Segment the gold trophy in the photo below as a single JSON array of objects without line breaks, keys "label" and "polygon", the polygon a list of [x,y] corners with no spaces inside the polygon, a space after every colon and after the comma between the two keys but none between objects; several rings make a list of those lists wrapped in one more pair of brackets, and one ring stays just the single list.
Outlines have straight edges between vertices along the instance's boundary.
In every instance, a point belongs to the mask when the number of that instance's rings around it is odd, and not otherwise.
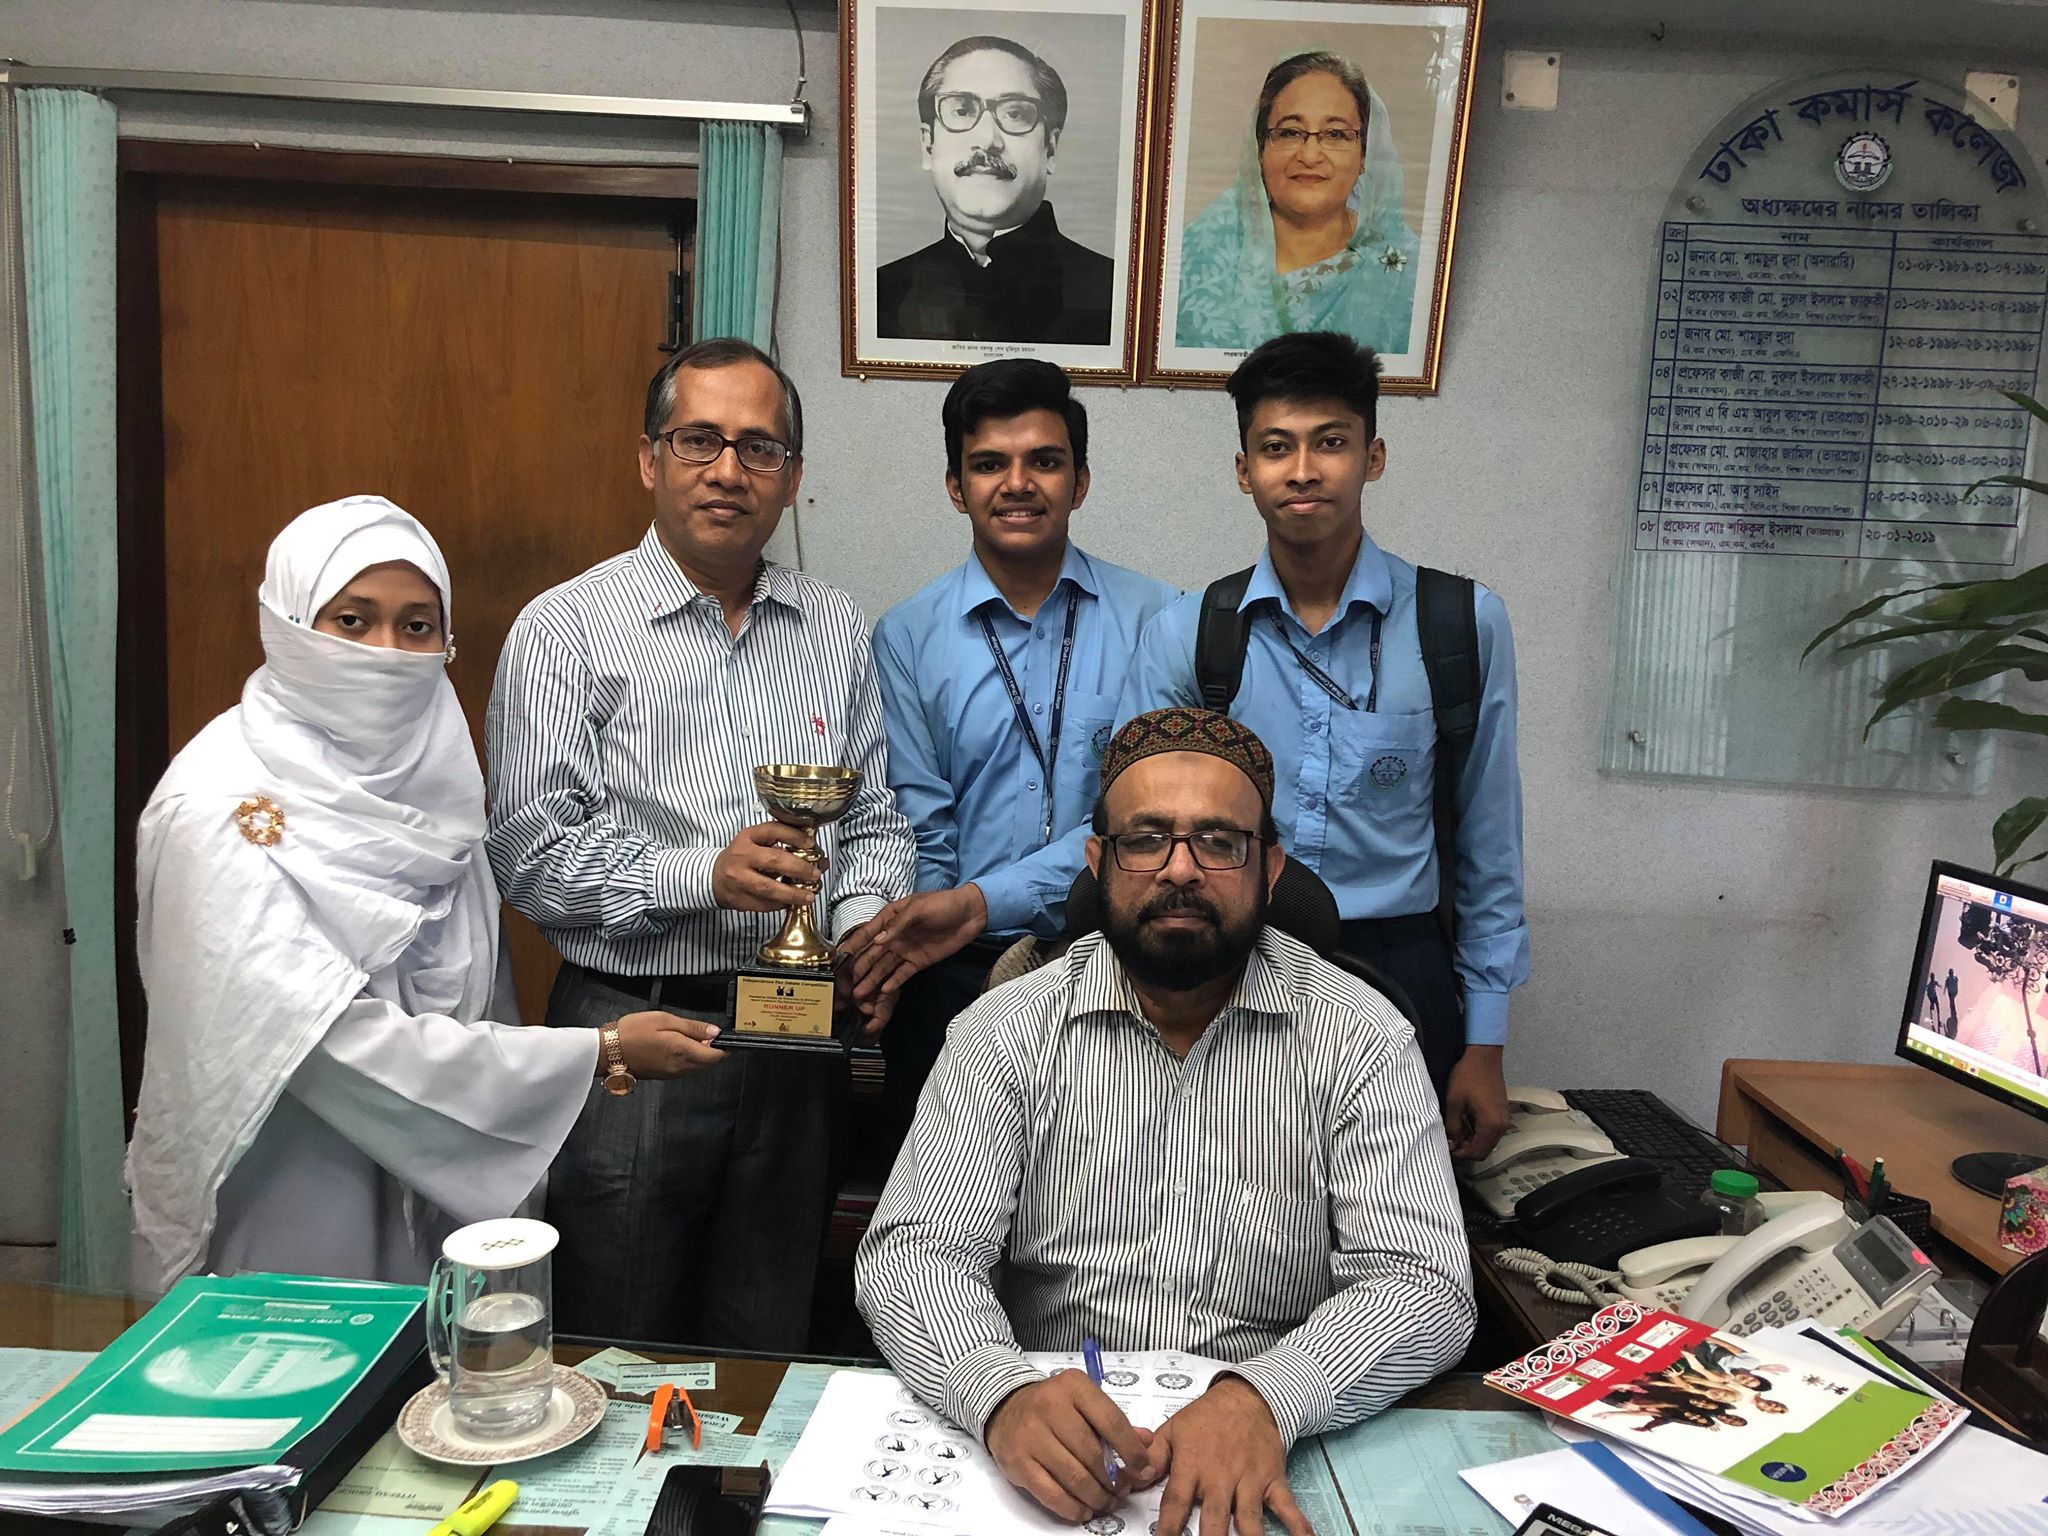
[{"label": "gold trophy", "polygon": [[[835,951],[822,939],[812,924],[810,899],[790,907],[780,932],[758,950],[757,965],[737,971],[731,990],[732,1043],[843,1049],[833,1033]],[[756,791],[775,820],[810,830],[837,820],[846,813],[862,774],[846,767],[802,764],[768,764],[753,769]],[[815,851],[797,854],[815,867],[824,857]]]}]

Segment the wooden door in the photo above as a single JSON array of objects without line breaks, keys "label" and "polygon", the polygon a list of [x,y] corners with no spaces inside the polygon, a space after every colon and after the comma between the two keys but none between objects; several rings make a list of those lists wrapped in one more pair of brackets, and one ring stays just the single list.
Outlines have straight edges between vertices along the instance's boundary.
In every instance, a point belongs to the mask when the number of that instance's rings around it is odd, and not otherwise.
[{"label": "wooden door", "polygon": [[[635,458],[645,387],[670,337],[670,285],[691,207],[678,171],[648,172],[637,185],[608,170],[511,168],[274,151],[255,178],[245,149],[197,152],[233,159],[229,175],[207,174],[190,151],[152,145],[124,178],[123,233],[132,310],[155,309],[155,358],[124,358],[123,407],[159,417],[139,424],[123,460],[128,522],[143,525],[123,553],[129,617],[130,748],[138,794],[203,724],[233,703],[261,656],[254,603],[270,538],[302,509],[353,493],[384,494],[431,528],[450,561],[459,654],[450,673],[479,743],[499,652],[510,622],[536,593],[637,542],[650,517]],[[523,1012],[539,1020],[557,959],[535,930],[507,909]],[[149,315],[128,314],[122,344],[147,343]],[[150,428],[160,424],[160,480],[150,479]],[[151,677],[162,692],[162,718],[148,720]],[[510,189],[458,184],[492,179],[510,172]],[[375,185],[394,178],[459,185]],[[623,184],[653,195],[609,196]]]}]

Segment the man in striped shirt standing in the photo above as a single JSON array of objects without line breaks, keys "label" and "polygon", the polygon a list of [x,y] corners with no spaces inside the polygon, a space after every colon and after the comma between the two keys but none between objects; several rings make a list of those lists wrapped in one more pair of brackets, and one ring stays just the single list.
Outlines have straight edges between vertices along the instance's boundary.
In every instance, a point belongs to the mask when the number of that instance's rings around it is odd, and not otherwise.
[{"label": "man in striped shirt standing", "polygon": [[[506,900],[540,926],[565,959],[548,1008],[548,1025],[597,1027],[649,1005],[724,1023],[728,982],[793,906],[816,895],[820,928],[842,936],[911,888],[915,842],[888,789],[881,708],[863,615],[848,596],[761,554],[801,482],[802,413],[795,387],[763,352],[726,338],[680,351],[651,381],[638,459],[655,515],[640,545],[535,598],[507,636],[488,718],[491,863]],[[847,1076],[842,1057],[733,1048],[718,1064],[672,1082],[596,1086],[550,1175],[547,1215],[563,1234],[553,1273],[562,1330],[785,1352],[805,1346],[818,1250],[829,1211],[832,1143]],[[767,819],[751,780],[754,766],[776,761],[848,765],[864,775],[846,817],[814,835]],[[790,849],[823,851],[822,878]]]},{"label": "man in striped shirt standing", "polygon": [[[1269,1509],[1294,1536],[1310,1532],[1284,1479],[1294,1440],[1364,1418],[1458,1359],[1475,1319],[1469,1260],[1434,1092],[1411,1028],[1379,994],[1264,923],[1267,895],[1284,862],[1272,822],[1273,759],[1250,729],[1222,714],[1179,706],[1134,717],[1108,745],[1088,862],[1100,881],[1103,932],[1080,939],[1063,958],[986,995],[955,1022],[858,1258],[858,1300],[882,1351],[909,1386],[984,1440],[1007,1476],[1055,1515],[1077,1521],[1110,1509],[1125,1491],[1165,1479],[1159,1536],[1178,1536],[1198,1506],[1203,1531],[1256,1536]],[[1231,1362],[1202,1396],[1147,1435],[1080,1372],[1043,1376],[1023,1350],[1076,1351],[1090,1337],[1111,1351],[1180,1350]],[[1098,1449],[1106,1441],[1128,1470],[1112,1477]]]}]

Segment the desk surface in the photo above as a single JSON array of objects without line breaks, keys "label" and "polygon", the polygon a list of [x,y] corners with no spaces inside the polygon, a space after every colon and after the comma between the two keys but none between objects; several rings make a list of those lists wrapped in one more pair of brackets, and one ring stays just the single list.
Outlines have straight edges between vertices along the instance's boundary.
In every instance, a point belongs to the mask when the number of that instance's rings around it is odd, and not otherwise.
[{"label": "desk surface", "polygon": [[[41,1285],[0,1285],[0,1347],[81,1350],[103,1349],[150,1305],[125,1297],[85,1293]],[[619,1346],[662,1362],[715,1360],[718,1364],[716,1389],[690,1394],[699,1408],[742,1415],[742,1431],[753,1433],[772,1400],[790,1361],[684,1350],[620,1341]],[[1452,1376],[1433,1381],[1401,1398],[1399,1406],[1437,1409],[1515,1411],[1526,1406],[1487,1387],[1475,1376]],[[27,1517],[0,1512],[0,1536],[107,1536],[110,1526]],[[556,1357],[571,1365],[608,1346],[604,1341],[557,1341]]]},{"label": "desk surface", "polygon": [[2004,1273],[2022,1257],[1997,1245],[1999,1201],[1967,1189],[1950,1172],[1950,1163],[1961,1154],[1989,1149],[2048,1155],[2048,1124],[1917,1066],[1730,1059],[1724,1066],[1717,1132],[1725,1141],[1749,1146],[1751,1157],[1791,1187],[1839,1190],[1839,1180],[1828,1173],[1833,1148],[1840,1145],[1865,1166],[1882,1154],[1888,1179],[1899,1192],[1930,1201],[1934,1234],[1994,1275]]}]

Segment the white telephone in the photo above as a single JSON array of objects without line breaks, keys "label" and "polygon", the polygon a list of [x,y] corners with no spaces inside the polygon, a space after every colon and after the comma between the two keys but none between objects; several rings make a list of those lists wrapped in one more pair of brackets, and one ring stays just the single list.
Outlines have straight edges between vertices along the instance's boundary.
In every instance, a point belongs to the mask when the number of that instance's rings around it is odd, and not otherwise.
[{"label": "white telephone", "polygon": [[1630,1299],[1676,1312],[1739,1336],[1769,1325],[1810,1320],[1833,1326],[1852,1326],[1872,1338],[1881,1338],[1913,1311],[1920,1294],[1940,1273],[1891,1222],[1879,1217],[1857,1226],[1834,1197],[1814,1192],[1760,1193],[1767,1221],[1747,1236],[1688,1239],[1649,1247],[1621,1257],[1619,1291]]},{"label": "white telephone", "polygon": [[1562,1113],[1570,1111],[1570,1106],[1561,1093],[1554,1089],[1526,1086],[1508,1086],[1506,1091],[1511,1117],[1518,1111],[1525,1113]]},{"label": "white telephone", "polygon": [[1509,1088],[1509,1103],[1522,1109],[1511,1116],[1510,1128],[1486,1157],[1458,1165],[1458,1174],[1476,1198],[1496,1216],[1513,1217],[1517,1200],[1565,1174],[1623,1156],[1606,1135],[1584,1113],[1566,1108],[1563,1099],[1549,1090],[1533,1088]]}]

